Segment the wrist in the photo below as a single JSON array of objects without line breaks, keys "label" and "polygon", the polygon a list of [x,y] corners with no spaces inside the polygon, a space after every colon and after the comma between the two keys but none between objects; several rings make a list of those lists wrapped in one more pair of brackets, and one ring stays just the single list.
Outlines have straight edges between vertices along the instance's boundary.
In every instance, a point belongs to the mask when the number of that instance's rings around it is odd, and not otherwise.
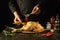
[{"label": "wrist", "polygon": [[15,11],[14,14],[15,17],[19,17],[18,13]]}]

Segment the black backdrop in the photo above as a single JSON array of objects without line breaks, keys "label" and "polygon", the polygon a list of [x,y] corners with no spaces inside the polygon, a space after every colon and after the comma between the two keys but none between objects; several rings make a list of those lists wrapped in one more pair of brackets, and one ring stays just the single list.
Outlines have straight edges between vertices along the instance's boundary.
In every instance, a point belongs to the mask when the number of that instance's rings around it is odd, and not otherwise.
[{"label": "black backdrop", "polygon": [[0,0],[0,32],[6,27],[3,25],[11,25],[12,22],[14,17],[13,16],[11,13],[10,15],[11,11],[9,9],[8,4],[9,0]]},{"label": "black backdrop", "polygon": [[10,8],[9,10],[8,3],[10,1],[6,0],[1,0],[0,3],[0,23],[3,24],[8,24],[12,22],[13,16],[11,13]]}]

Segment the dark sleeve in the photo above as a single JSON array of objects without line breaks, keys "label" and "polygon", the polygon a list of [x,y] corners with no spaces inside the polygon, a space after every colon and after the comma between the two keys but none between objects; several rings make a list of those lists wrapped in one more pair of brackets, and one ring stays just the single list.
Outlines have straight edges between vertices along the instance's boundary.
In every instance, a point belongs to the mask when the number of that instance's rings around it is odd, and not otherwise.
[{"label": "dark sleeve", "polygon": [[47,5],[47,0],[40,0],[38,4],[36,5],[38,5],[43,9],[47,6],[46,3]]},{"label": "dark sleeve", "polygon": [[13,14],[15,10],[16,11],[17,11],[19,16],[20,16],[22,21],[24,21],[25,16],[22,15],[20,11],[19,7],[16,0],[10,0],[10,2],[8,4],[10,9]]},{"label": "dark sleeve", "polygon": [[16,6],[16,1],[14,0],[10,0],[8,4],[10,9],[12,13],[15,11],[16,11],[16,7],[15,4]]}]

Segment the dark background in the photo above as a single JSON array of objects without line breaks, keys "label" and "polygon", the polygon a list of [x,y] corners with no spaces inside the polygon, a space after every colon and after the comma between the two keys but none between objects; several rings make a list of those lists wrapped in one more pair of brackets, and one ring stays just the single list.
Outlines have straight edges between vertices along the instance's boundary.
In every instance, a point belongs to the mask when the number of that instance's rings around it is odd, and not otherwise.
[{"label": "dark background", "polygon": [[14,15],[10,14],[11,12],[8,6],[8,4],[9,0],[0,0],[0,33],[4,28],[5,30],[5,26],[3,25],[11,25],[14,17],[12,16]]},{"label": "dark background", "polygon": [[13,18],[13,14],[11,14],[11,12],[8,6],[8,4],[9,0],[1,0],[0,3],[0,23],[3,24],[10,24]]},{"label": "dark background", "polygon": [[[11,12],[8,6],[8,4],[9,0],[0,0],[0,29],[3,29],[4,27],[4,25],[11,25],[13,23],[13,19],[14,17],[12,13],[11,15]],[[53,16],[55,17],[57,13],[60,17],[60,0],[49,0],[47,3],[47,7],[48,9],[47,14],[49,18],[50,15]],[[51,12],[50,13],[50,11],[51,11]],[[51,14],[52,14],[53,15],[51,15]]]}]

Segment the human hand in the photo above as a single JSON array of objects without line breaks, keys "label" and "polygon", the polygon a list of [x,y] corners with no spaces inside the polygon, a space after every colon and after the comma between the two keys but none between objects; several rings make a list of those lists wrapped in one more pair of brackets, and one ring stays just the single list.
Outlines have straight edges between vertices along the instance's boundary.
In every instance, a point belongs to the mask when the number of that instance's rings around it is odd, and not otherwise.
[{"label": "human hand", "polygon": [[22,23],[22,22],[16,10],[14,13],[13,13],[15,17],[14,20],[14,24],[17,23]]},{"label": "human hand", "polygon": [[14,19],[14,23],[18,23],[16,22],[21,23],[22,23],[21,19],[19,17],[15,17]]},{"label": "human hand", "polygon": [[40,11],[40,9],[37,4],[33,9],[31,13],[32,14],[38,14]]}]

